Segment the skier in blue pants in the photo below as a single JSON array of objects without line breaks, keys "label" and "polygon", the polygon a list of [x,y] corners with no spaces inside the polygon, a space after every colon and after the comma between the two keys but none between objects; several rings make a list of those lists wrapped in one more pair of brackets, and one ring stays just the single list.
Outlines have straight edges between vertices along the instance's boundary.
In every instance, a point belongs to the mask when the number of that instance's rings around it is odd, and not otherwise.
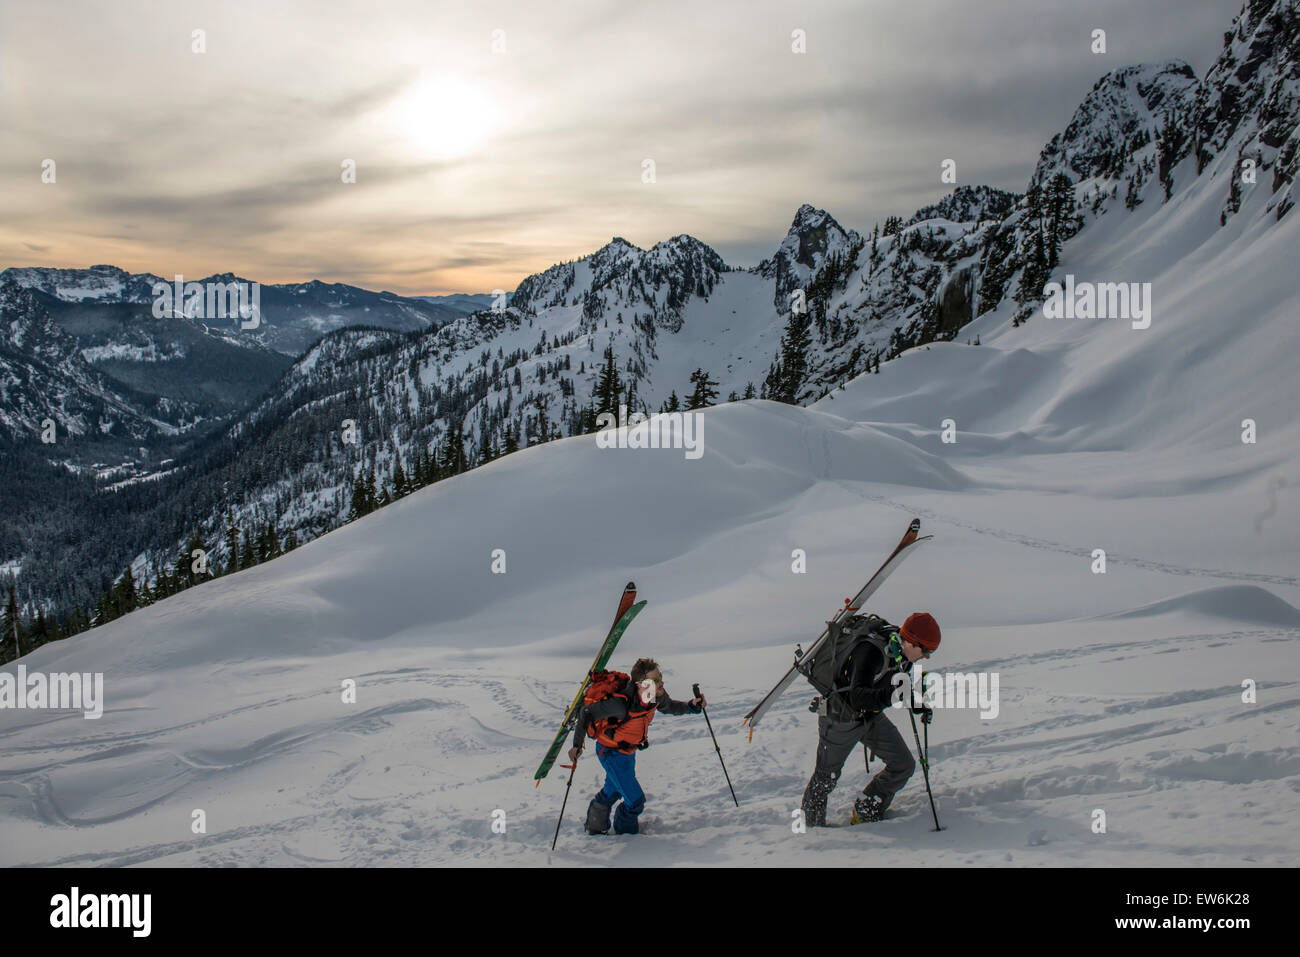
[{"label": "skier in blue pants", "polygon": [[672,699],[665,690],[659,665],[652,659],[641,658],[633,666],[628,684],[605,699],[584,706],[577,718],[574,742],[568,756],[574,761],[583,748],[585,736],[595,737],[597,758],[606,772],[605,784],[590,803],[587,811],[586,830],[593,835],[609,833],[613,809],[613,829],[616,834],[638,834],[638,819],[645,806],[645,795],[635,775],[635,752],[648,746],[647,730],[657,710],[671,715],[698,714],[708,705],[703,696],[685,702]]}]

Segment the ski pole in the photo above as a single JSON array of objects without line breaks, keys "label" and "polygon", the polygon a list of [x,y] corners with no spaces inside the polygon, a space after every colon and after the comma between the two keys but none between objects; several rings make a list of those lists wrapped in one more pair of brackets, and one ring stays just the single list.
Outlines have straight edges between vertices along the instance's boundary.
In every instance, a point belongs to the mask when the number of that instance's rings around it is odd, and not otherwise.
[{"label": "ski pole", "polygon": [[569,768],[571,772],[568,780],[560,814],[552,844],[551,850],[554,851],[557,843],[569,792],[576,771],[576,767],[581,751],[578,751],[578,757],[575,757],[571,766],[561,765],[562,768]]},{"label": "ski pole", "polygon": [[927,791],[935,823],[935,831],[944,829],[939,825],[928,774],[928,723],[926,730],[926,742],[924,750],[917,730],[915,716],[909,706],[909,713],[915,737]]},{"label": "ski pole", "polygon": [[[736,807],[739,807],[737,799],[723,760],[717,741],[707,714],[707,709],[702,706],[702,711],[706,719],[706,724],[709,730],[723,770]],[[692,685],[694,697],[698,699],[702,698],[698,682]]]}]

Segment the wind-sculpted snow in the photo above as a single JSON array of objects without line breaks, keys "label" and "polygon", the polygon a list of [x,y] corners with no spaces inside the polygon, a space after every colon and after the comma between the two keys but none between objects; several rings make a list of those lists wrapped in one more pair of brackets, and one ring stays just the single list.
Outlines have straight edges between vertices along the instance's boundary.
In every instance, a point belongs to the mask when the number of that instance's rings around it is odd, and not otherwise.
[{"label": "wind-sculpted snow", "polygon": [[1184,612],[1213,617],[1244,624],[1300,629],[1300,609],[1257,586],[1239,585],[1206,589],[1152,603],[1146,606],[1110,616],[1114,619],[1126,619],[1146,617],[1173,612]]}]

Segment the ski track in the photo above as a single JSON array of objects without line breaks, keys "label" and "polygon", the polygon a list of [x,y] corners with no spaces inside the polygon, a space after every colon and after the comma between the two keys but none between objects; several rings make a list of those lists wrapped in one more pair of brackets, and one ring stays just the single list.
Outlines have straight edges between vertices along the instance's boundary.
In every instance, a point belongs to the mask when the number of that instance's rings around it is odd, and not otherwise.
[{"label": "ski track", "polygon": [[[835,485],[863,499],[887,506],[908,515],[956,527],[1013,544],[1087,559],[1091,559],[1092,549],[1084,547],[1074,547],[1051,541],[963,521],[931,509],[902,503],[886,496],[872,494],[862,490],[853,482],[838,480]],[[1289,586],[1300,586],[1300,577],[1199,568],[1114,553],[1108,550],[1106,554],[1107,564],[1117,564],[1165,574]]]}]

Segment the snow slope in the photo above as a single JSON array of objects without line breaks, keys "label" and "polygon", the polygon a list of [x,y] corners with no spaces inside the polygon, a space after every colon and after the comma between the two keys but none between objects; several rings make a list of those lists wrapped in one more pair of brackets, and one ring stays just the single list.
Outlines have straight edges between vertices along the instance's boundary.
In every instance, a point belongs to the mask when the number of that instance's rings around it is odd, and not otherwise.
[{"label": "snow slope", "polygon": [[[1004,311],[980,318],[983,346],[937,344],[916,350],[806,409],[761,402],[732,403],[703,413],[704,456],[692,461],[680,450],[599,449],[591,436],[535,447],[425,490],[267,564],[210,583],[23,659],[28,670],[105,672],[107,704],[99,721],[68,712],[0,711],[0,864],[856,864],[905,860],[910,864],[1290,864],[1300,847],[1293,822],[1300,792],[1300,562],[1294,536],[1300,474],[1293,420],[1300,400],[1279,335],[1295,301],[1288,254],[1298,240],[1295,216],[1253,235],[1247,215],[1198,244],[1180,239],[1200,210],[1190,203],[1164,209],[1120,236],[1081,237],[1064,264],[1081,275],[1146,256],[1159,309],[1145,332],[1112,321],[1033,320],[1013,329]],[[789,822],[811,768],[816,739],[806,686],[791,689],[747,743],[738,720],[787,666],[790,652],[877,563],[913,514],[936,536],[880,592],[878,610],[895,619],[925,607],[943,624],[945,640],[933,669],[999,674],[998,716],[948,708],[936,715],[931,754],[943,833],[932,833],[920,775],[897,798],[894,816],[870,828],[793,833]],[[701,682],[742,806],[732,808],[702,720],[659,717],[638,764],[650,801],[640,838],[587,839],[578,831],[581,808],[598,783],[596,762],[584,757],[558,851],[547,851],[563,783],[558,773],[534,790],[531,774],[628,578],[650,602],[612,662],[625,669],[638,654],[657,655],[676,697]],[[830,807],[839,822],[866,775],[855,752]],[[1239,420],[1253,410],[1262,423],[1258,445],[1240,447]],[[1266,520],[1265,479],[1287,475]],[[939,442],[939,418],[958,420],[957,443]],[[1107,574],[1090,572],[1094,547],[1108,550]],[[1241,681],[1258,682],[1258,704],[1241,703]],[[357,704],[341,703],[340,682],[357,680]],[[807,574],[791,574],[792,550],[806,550]],[[193,809],[207,812],[207,834],[190,833]],[[1107,811],[1107,834],[1090,830],[1095,808]],[[506,574],[491,573],[493,549],[505,550]],[[505,811],[506,834],[491,831],[494,810]],[[1219,340],[1231,304],[1233,338]]]}]

